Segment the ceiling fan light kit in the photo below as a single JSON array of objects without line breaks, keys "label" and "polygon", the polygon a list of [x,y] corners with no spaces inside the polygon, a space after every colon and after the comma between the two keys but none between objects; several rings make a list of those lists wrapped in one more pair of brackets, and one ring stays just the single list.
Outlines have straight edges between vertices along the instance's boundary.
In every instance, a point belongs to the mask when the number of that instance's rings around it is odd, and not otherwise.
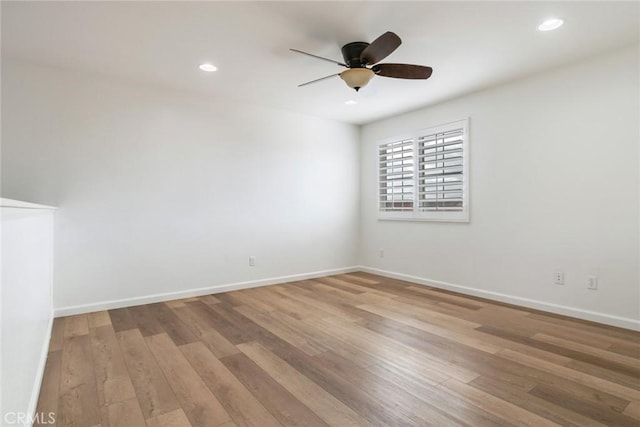
[{"label": "ceiling fan light kit", "polygon": [[354,68],[343,71],[340,76],[345,82],[349,87],[355,89],[357,92],[362,87],[366,86],[370,80],[374,77],[375,73],[371,69],[363,68]]},{"label": "ceiling fan light kit", "polygon": [[310,81],[299,85],[299,87],[318,82],[339,75],[349,87],[357,91],[366,85],[376,75],[387,77],[405,79],[428,79],[432,73],[432,68],[427,66],[404,64],[379,64],[379,62],[388,56],[400,46],[402,40],[394,33],[389,31],[380,36],[370,44],[365,42],[354,42],[344,45],[341,50],[345,63],[311,54],[295,49],[289,50],[334,63],[347,68],[346,71]]}]

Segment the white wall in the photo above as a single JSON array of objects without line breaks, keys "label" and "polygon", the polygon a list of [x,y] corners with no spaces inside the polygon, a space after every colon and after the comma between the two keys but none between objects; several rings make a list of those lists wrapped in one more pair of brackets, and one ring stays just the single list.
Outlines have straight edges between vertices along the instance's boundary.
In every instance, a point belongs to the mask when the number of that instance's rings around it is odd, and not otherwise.
[{"label": "white wall", "polygon": [[53,316],[52,298],[53,258],[53,210],[30,207],[21,209],[21,204],[3,199],[0,202],[2,259],[1,266],[1,290],[2,296],[0,329],[1,357],[0,372],[1,378],[0,425],[25,425],[30,423],[15,422],[33,416],[36,404],[47,352]]},{"label": "white wall", "polygon": [[[91,304],[223,285],[347,267],[358,262],[368,268],[466,287],[463,291],[629,327],[638,325],[640,301],[639,268],[639,195],[638,46],[362,127],[359,153],[357,127],[291,113],[223,102],[170,90],[150,88],[3,60],[2,195],[60,206],[56,225],[55,306],[61,308]],[[375,143],[382,138],[466,117],[471,117],[471,220],[470,224],[377,222]],[[590,273],[599,276],[599,291],[587,291],[585,282]],[[554,270],[565,271],[565,286],[553,285],[551,277]],[[256,255],[257,267],[248,268],[247,256]],[[385,248],[385,259],[378,258],[378,248]]]},{"label": "white wall", "polygon": [[[364,126],[361,137],[361,264],[373,268],[438,281],[469,288],[463,291],[629,327],[640,327],[639,228],[639,80],[638,45],[553,71]],[[470,224],[377,221],[376,144],[381,139],[470,116]],[[586,275],[598,275],[600,288],[594,292],[586,289]],[[565,286],[553,285],[552,273],[557,269],[565,272]],[[379,248],[385,248],[385,258],[378,257]]]},{"label": "white wall", "polygon": [[[58,206],[56,224],[54,305],[58,309],[229,284],[348,267],[356,264],[358,221],[358,128],[352,125],[275,110],[218,102],[209,98],[161,89],[139,87],[96,77],[2,60],[2,195]],[[256,256],[256,267],[248,267],[248,256]]]}]

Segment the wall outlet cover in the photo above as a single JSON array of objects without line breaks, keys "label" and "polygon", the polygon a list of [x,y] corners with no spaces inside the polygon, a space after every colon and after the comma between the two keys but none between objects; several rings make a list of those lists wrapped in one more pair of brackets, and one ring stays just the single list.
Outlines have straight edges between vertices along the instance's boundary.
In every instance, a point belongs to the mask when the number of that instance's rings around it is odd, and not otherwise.
[{"label": "wall outlet cover", "polygon": [[555,271],[554,274],[554,283],[556,284],[563,285],[564,283],[564,273],[561,271]]}]

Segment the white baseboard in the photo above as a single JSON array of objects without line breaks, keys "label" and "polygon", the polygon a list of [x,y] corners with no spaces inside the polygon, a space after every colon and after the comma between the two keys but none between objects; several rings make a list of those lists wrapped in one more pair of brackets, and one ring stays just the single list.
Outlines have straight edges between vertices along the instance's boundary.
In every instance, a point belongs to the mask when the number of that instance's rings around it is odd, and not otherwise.
[{"label": "white baseboard", "polygon": [[509,295],[435,280],[364,266],[359,266],[359,270],[369,273],[411,282],[419,284],[484,298],[562,315],[632,330],[640,331],[640,320],[612,315],[536,300]]},{"label": "white baseboard", "polygon": [[[536,300],[459,285],[365,266],[354,266],[342,268],[326,270],[264,279],[226,284],[209,287],[116,300],[80,305],[56,308],[53,316],[58,317],[126,307],[218,293],[284,283],[332,275],[361,271],[452,291],[539,310],[628,329],[640,331],[640,320],[612,315]],[[44,354],[45,362],[48,342]]]},{"label": "white baseboard", "polygon": [[47,360],[54,318],[52,309],[47,329],[47,333],[41,349],[40,359],[30,399],[27,413],[35,416],[45,369]]},{"label": "white baseboard", "polygon": [[210,287],[158,294],[146,296],[100,302],[88,304],[56,308],[54,312],[54,317],[60,317],[65,316],[133,306],[167,301],[177,299],[206,295],[244,289],[264,286],[309,279],[331,275],[356,272],[360,269],[355,266],[342,268],[334,269],[263,279],[227,284],[218,285]]}]

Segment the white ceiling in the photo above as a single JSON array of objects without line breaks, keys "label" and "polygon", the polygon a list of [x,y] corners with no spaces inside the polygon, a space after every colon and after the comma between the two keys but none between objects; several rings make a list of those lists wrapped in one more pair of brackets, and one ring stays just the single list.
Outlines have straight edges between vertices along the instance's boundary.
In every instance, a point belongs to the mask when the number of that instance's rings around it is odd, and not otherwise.
[{"label": "white ceiling", "polygon": [[[250,103],[361,124],[568,63],[608,50],[639,42],[639,2],[396,2],[71,2],[12,2],[2,1],[2,56],[67,68],[80,69],[152,84],[156,84],[206,93],[218,100]],[[371,41],[387,30],[397,32],[404,44],[385,61],[412,63],[433,66],[433,77],[425,82],[376,77],[358,95],[337,77],[300,89],[296,84],[342,71],[340,66],[288,51],[294,48],[342,61],[340,47],[350,41]],[[548,16],[562,16],[566,24],[558,30],[542,34],[536,30],[537,24]],[[209,61],[220,67],[218,72],[209,75],[197,69],[198,63]],[[359,101],[354,107],[343,104],[349,98]]]}]

